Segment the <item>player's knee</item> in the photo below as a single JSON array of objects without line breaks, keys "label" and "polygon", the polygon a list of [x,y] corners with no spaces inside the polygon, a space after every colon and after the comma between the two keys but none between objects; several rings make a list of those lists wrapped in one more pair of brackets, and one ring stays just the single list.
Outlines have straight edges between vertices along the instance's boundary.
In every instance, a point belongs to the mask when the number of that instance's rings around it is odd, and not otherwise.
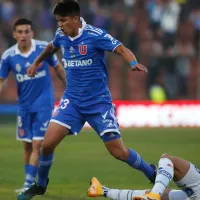
[{"label": "player's knee", "polygon": [[40,151],[40,155],[46,156],[47,155],[52,154],[54,150],[52,148],[48,147],[41,147]]},{"label": "player's knee", "polygon": [[166,158],[171,159],[173,157],[169,154],[165,153],[160,157],[162,158]]},{"label": "player's knee", "polygon": [[174,165],[174,162],[176,158],[176,157],[173,156],[169,154],[165,153],[161,156],[161,158],[165,158],[169,159]]},{"label": "player's knee", "polygon": [[40,154],[45,156],[46,155],[52,154],[54,151],[54,147],[52,145],[46,144],[42,144],[41,148],[40,149]]},{"label": "player's knee", "polygon": [[39,152],[41,147],[42,141],[33,141],[32,144],[32,148],[33,150],[31,151],[38,153]]}]

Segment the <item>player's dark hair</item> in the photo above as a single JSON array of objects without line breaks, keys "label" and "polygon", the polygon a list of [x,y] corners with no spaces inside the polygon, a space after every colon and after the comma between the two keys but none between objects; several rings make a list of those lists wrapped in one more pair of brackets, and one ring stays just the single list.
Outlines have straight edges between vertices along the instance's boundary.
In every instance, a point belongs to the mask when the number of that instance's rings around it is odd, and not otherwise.
[{"label": "player's dark hair", "polygon": [[72,16],[79,16],[80,18],[80,7],[79,3],[75,0],[62,0],[58,2],[55,6],[53,10],[53,14],[56,15],[58,15],[62,17],[70,16],[74,17]]},{"label": "player's dark hair", "polygon": [[32,23],[33,22],[28,19],[24,18],[19,18],[21,19],[16,20],[14,24],[13,29],[16,30],[16,27],[19,25],[30,25],[32,30],[32,25],[33,27]]}]

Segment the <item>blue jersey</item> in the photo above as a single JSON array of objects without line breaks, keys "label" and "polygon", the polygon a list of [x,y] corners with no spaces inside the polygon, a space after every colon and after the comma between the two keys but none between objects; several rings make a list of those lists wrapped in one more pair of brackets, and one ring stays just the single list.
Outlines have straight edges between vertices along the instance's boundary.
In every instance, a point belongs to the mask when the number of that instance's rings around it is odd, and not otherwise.
[{"label": "blue jersey", "polygon": [[19,50],[17,44],[7,50],[3,53],[2,58],[0,64],[0,78],[7,78],[11,70],[16,78],[17,86],[18,98],[18,102],[20,109],[25,110],[31,112],[36,112],[44,110],[48,108],[53,108],[54,102],[54,93],[51,79],[50,74],[48,68],[49,65],[55,67],[58,63],[57,57],[55,55],[50,57],[46,60],[42,62],[40,68],[39,68],[35,77],[29,77],[26,73],[27,69],[34,61],[39,55],[47,45],[49,43],[42,41],[32,40],[31,43],[32,43],[30,52],[26,54],[22,54]]},{"label": "blue jersey", "polygon": [[53,46],[57,48],[61,48],[63,54],[63,58],[62,60],[66,71],[67,81],[67,87],[65,91],[64,96],[69,99],[74,103],[79,106],[85,106],[92,105],[98,103],[111,103],[112,99],[108,87],[108,76],[106,66],[105,51],[114,51],[114,49],[122,43],[115,39],[105,31],[87,24],[86,24],[82,18],[82,27],[79,31],[79,35],[73,38],[63,35],[63,34],[60,28],[57,30],[55,38],[52,42]]}]

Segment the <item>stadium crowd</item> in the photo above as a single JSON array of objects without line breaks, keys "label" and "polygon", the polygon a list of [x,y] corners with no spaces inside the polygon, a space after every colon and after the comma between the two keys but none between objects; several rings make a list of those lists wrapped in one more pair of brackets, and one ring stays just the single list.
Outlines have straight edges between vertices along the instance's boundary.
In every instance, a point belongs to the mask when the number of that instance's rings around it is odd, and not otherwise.
[{"label": "stadium crowd", "polygon": [[[130,71],[129,66],[119,57],[113,54],[109,54],[108,59],[108,68],[110,77],[109,84],[112,93],[113,99],[144,100],[151,98],[155,87],[163,90],[167,99],[197,99],[200,83],[198,79],[200,72],[200,66],[198,61],[200,57],[200,0],[101,0],[79,0],[83,11],[82,15],[87,23],[106,29],[112,35],[121,41],[134,52],[140,62],[146,66],[149,71],[148,75]],[[20,17],[26,17],[33,20],[35,35],[36,39],[51,41],[57,28],[57,24],[52,13],[52,9],[57,0],[2,0],[0,3],[0,55],[10,46],[14,44],[12,36],[12,26],[14,21]],[[1,101],[14,101],[16,97],[14,82],[14,77],[10,77],[8,82],[9,86],[9,90],[4,90],[4,95],[0,96]],[[63,92],[63,88],[60,82],[53,77],[56,97],[58,100]]]}]

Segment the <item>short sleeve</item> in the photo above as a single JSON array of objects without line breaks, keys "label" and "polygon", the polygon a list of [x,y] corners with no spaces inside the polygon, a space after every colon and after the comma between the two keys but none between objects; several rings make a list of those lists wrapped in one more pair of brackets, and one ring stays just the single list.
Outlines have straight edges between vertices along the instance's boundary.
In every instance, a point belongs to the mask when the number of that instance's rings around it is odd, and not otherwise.
[{"label": "short sleeve", "polygon": [[58,59],[56,55],[57,54],[55,54],[51,56],[47,59],[47,63],[48,62],[50,66],[55,67],[56,67],[58,63]]},{"label": "short sleeve", "polygon": [[11,70],[11,68],[9,62],[9,56],[7,56],[4,54],[3,53],[0,63],[0,78],[7,78],[9,74],[9,73]]},{"label": "short sleeve", "polygon": [[59,39],[60,41],[60,36],[62,33],[61,29],[58,29],[56,32],[55,36],[52,42],[52,44],[55,48],[59,48],[60,46]]},{"label": "short sleeve", "polygon": [[102,34],[97,37],[96,38],[96,42],[97,48],[101,50],[113,52],[116,48],[117,47],[121,45],[122,43],[113,37],[105,31],[104,30],[103,34]]}]

